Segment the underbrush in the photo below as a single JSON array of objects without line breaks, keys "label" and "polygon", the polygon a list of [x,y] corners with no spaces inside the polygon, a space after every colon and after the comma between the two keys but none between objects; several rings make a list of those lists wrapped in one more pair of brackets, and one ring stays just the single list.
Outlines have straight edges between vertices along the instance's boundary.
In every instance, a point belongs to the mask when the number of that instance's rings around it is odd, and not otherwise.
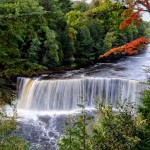
[{"label": "underbrush", "polygon": [[29,147],[28,143],[24,140],[18,135],[17,134],[18,129],[17,128],[16,119],[17,117],[16,108],[15,106],[11,106],[13,107],[13,112],[12,116],[9,116],[6,111],[5,106],[1,105],[0,110],[0,150],[28,150],[29,148]]},{"label": "underbrush", "polygon": [[125,102],[124,104],[118,104],[115,112],[111,104],[109,106],[105,106],[102,102],[98,102],[97,109],[96,113],[91,116],[87,115],[87,113],[84,106],[81,106],[82,108],[81,114],[78,118],[70,119],[66,126],[66,129],[58,142],[58,144],[59,150],[149,150],[150,148],[150,130],[147,129],[147,121],[144,117],[144,120],[136,110],[135,112],[135,108],[134,104],[129,104]]}]

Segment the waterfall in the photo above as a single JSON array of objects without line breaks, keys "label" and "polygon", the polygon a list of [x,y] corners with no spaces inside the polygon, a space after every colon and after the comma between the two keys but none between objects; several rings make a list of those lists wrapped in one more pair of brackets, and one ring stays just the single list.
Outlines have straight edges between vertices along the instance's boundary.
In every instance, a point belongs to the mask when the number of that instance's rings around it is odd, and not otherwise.
[{"label": "waterfall", "polygon": [[132,80],[123,79],[115,78],[91,78],[71,79],[49,80],[42,80],[26,78],[18,78],[18,107],[22,109],[35,110],[54,111],[69,110],[73,110],[78,108],[77,104],[83,104],[88,108],[92,108],[96,106],[95,98],[99,98],[105,102],[107,105],[109,101],[115,107],[119,100],[120,101],[125,101],[125,100],[139,104],[140,98],[140,92],[145,89],[145,85],[144,85],[138,81]]}]

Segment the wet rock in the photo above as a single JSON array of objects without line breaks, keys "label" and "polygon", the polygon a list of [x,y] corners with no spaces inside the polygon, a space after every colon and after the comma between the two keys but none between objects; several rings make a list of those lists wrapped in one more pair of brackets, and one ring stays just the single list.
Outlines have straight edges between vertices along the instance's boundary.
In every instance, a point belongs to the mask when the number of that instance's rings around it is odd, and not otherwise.
[{"label": "wet rock", "polygon": [[53,146],[49,149],[52,150],[57,150],[57,147],[55,146]]},{"label": "wet rock", "polygon": [[55,133],[51,132],[48,133],[50,137],[56,137]]},{"label": "wet rock", "polygon": [[63,132],[65,125],[65,124],[67,121],[67,116],[58,116],[55,121],[56,128],[58,132]]},{"label": "wet rock", "polygon": [[51,121],[51,117],[47,115],[43,116],[38,116],[38,119],[42,122],[46,124],[49,124],[49,121]]}]

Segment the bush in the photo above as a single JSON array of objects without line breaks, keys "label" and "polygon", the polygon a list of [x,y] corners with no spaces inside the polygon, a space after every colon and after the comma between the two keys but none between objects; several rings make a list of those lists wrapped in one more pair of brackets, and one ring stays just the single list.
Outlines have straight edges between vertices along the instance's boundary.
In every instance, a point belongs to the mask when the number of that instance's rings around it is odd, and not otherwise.
[{"label": "bush", "polygon": [[22,138],[18,136],[15,132],[17,132],[16,121],[16,116],[17,118],[15,106],[13,110],[13,115],[12,117],[8,116],[4,107],[5,106],[1,106],[0,109],[0,150],[28,150],[29,148],[29,147],[26,141],[22,140]]},{"label": "bush", "polygon": [[60,150],[90,150],[88,142],[89,138],[88,130],[90,125],[91,117],[87,116],[84,105],[83,107],[81,104],[80,107],[82,108],[81,113],[79,116],[69,116],[68,121],[66,124],[66,128],[64,134],[63,134],[61,139],[58,141],[58,145]]},{"label": "bush", "polygon": [[144,145],[140,147],[144,147],[143,150],[149,150],[150,148],[150,81],[149,79],[148,84],[149,88],[143,91],[142,94],[141,98],[142,104],[143,105],[139,106],[139,112],[141,116],[141,117],[145,123],[145,129],[148,136],[149,134],[148,138],[143,138],[145,139],[141,142],[141,145]]},{"label": "bush", "polygon": [[60,150],[77,150],[75,149],[82,150],[141,150],[141,149],[145,150],[150,148],[149,141],[150,141],[149,132],[146,130],[145,125],[146,127],[146,122],[140,118],[139,114],[135,111],[135,106],[132,104],[128,104],[126,103],[120,106],[119,103],[115,112],[111,104],[108,106],[104,106],[103,103],[99,103],[97,110],[95,115],[93,115],[94,119],[89,119],[89,118],[86,114],[84,108],[81,114],[75,122],[70,125],[70,123],[67,127],[67,129],[61,138],[58,143],[59,147]]},{"label": "bush", "polygon": [[[149,88],[143,91],[142,94],[142,98],[141,96],[142,103],[143,105],[139,107],[139,111],[141,115],[142,118],[145,119],[146,123],[147,121],[147,129],[150,130],[150,86]],[[150,85],[150,80],[148,83],[149,87]]]}]

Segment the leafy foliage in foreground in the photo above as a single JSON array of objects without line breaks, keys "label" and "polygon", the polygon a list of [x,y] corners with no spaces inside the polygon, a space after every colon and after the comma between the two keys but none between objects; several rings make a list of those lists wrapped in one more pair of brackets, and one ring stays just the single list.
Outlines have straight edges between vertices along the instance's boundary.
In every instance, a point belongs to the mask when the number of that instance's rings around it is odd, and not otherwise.
[{"label": "leafy foliage in foreground", "polygon": [[13,112],[13,116],[8,116],[7,112],[6,111],[4,106],[1,106],[0,109],[0,150],[28,150],[29,148],[29,146],[26,141],[22,140],[22,138],[18,136],[15,132],[17,132],[16,122],[16,118],[17,116],[15,107],[14,106]]},{"label": "leafy foliage in foreground", "polygon": [[143,105],[139,107],[139,112],[141,113],[141,117],[146,120],[147,124],[147,128],[150,132],[150,80],[148,83],[149,88],[148,89],[143,91],[142,96],[142,100],[141,98]]},{"label": "leafy foliage in foreground", "polygon": [[146,122],[139,117],[139,114],[135,114],[135,110],[134,106],[130,104],[118,105],[117,110],[118,111],[114,111],[111,105],[105,107],[101,102],[97,108],[96,115],[93,115],[94,119],[90,120],[87,116],[86,111],[83,109],[81,114],[78,119],[72,123],[68,125],[65,132],[62,137],[59,141],[58,143],[59,147],[60,150],[77,150],[75,149],[84,150],[138,150],[148,150],[150,147],[150,142],[149,131],[145,129],[146,123]]}]

